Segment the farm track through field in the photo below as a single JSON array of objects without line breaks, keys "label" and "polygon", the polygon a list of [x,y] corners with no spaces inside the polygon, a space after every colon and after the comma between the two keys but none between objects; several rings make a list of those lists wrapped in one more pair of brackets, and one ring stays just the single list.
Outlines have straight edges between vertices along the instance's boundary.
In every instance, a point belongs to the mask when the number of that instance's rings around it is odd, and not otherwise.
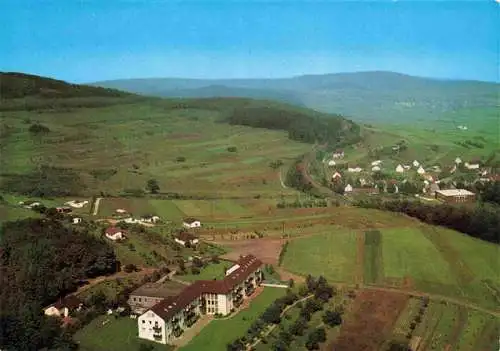
[{"label": "farm track through field", "polygon": [[100,203],[102,199],[100,196],[99,199],[98,197],[93,205],[93,214],[95,217],[98,213],[99,208],[100,204]]},{"label": "farm track through field", "polygon": [[363,284],[364,280],[364,263],[365,257],[364,253],[365,249],[365,234],[362,232],[357,232],[356,235],[356,249],[357,247],[356,256],[356,273],[354,279],[356,284]]},{"label": "farm track through field", "polygon": [[454,326],[453,329],[452,335],[451,335],[449,344],[447,346],[447,350],[451,351],[456,347],[458,343],[463,329],[467,322],[467,310],[462,306],[458,306],[458,315]]}]

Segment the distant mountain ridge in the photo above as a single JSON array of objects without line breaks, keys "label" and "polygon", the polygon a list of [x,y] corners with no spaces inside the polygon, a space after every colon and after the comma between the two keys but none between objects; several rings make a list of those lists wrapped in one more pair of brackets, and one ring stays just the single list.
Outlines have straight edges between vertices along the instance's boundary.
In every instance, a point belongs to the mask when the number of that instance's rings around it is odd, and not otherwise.
[{"label": "distant mountain ridge", "polygon": [[306,75],[288,78],[270,79],[218,79],[214,80],[171,78],[130,79],[96,82],[89,85],[120,89],[139,94],[167,97],[234,97],[263,98],[282,101],[315,109],[323,112],[344,114],[358,120],[379,121],[394,121],[403,118],[410,121],[415,118],[424,119],[431,119],[442,113],[463,109],[491,107],[498,106],[500,84],[480,81],[447,80],[417,77],[394,72],[378,71],[328,74],[320,75]]}]

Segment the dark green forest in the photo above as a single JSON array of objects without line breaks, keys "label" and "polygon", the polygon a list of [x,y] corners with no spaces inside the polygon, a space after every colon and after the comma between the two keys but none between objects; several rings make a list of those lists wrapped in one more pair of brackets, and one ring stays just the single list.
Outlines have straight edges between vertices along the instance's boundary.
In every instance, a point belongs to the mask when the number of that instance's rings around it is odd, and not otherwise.
[{"label": "dark green forest", "polygon": [[227,120],[230,124],[287,131],[290,139],[307,143],[316,143],[325,144],[338,147],[352,144],[361,141],[359,125],[348,121],[341,116],[337,115],[332,115],[327,117],[308,114],[299,111],[295,111],[276,108],[258,107],[243,107],[239,108],[235,108]]},{"label": "dark green forest", "polygon": [[60,322],[52,317],[44,317],[43,308],[70,292],[75,290],[81,280],[112,273],[117,270],[118,264],[114,251],[106,242],[89,234],[86,229],[68,228],[55,219],[46,219],[27,219],[9,222],[5,222],[1,228],[0,237],[0,346],[1,350],[38,350],[44,348],[66,350],[74,347],[71,337],[60,326]]}]

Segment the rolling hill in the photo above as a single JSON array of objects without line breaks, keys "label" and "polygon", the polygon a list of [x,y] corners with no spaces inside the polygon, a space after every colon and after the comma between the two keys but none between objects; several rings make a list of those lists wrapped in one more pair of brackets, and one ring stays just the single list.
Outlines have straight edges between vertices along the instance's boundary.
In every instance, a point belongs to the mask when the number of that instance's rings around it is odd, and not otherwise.
[{"label": "rolling hill", "polygon": [[[338,115],[330,115],[291,105],[273,101],[238,98],[166,99],[137,96],[114,90],[76,85],[41,77],[18,74],[2,75],[2,88],[6,93],[2,102],[2,120],[0,126],[0,150],[3,156],[0,161],[2,187],[5,191],[36,196],[64,196],[94,193],[101,191],[112,194],[141,192],[147,179],[156,178],[165,192],[188,192],[193,195],[212,194],[217,190],[228,194],[243,193],[247,195],[270,191],[279,192],[281,188],[279,173],[268,165],[277,160],[293,160],[309,150],[317,142],[335,147],[355,143],[360,139],[360,128],[357,124]],[[219,190],[213,187],[214,182],[225,185]],[[50,97],[44,93],[51,90]]]},{"label": "rolling hill", "polygon": [[97,86],[120,89],[134,93],[168,97],[193,97],[216,96],[263,97],[305,106],[320,111],[346,115],[358,121],[383,122],[420,122],[431,121],[441,118],[444,114],[464,109],[473,110],[477,116],[484,108],[489,109],[498,107],[499,84],[475,81],[441,80],[417,77],[391,72],[376,71],[366,72],[317,75],[308,75],[279,79],[226,79],[214,80],[165,78],[116,80],[91,83]]}]

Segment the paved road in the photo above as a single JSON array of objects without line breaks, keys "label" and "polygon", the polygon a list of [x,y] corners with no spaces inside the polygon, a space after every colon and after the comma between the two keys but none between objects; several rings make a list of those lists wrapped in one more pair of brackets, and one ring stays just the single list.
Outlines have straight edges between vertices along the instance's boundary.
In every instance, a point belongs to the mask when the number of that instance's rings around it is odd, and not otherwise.
[{"label": "paved road", "polygon": [[98,198],[97,198],[95,202],[94,207],[93,215],[96,216],[98,213],[99,208],[100,204],[100,201],[103,199],[100,197]]}]

